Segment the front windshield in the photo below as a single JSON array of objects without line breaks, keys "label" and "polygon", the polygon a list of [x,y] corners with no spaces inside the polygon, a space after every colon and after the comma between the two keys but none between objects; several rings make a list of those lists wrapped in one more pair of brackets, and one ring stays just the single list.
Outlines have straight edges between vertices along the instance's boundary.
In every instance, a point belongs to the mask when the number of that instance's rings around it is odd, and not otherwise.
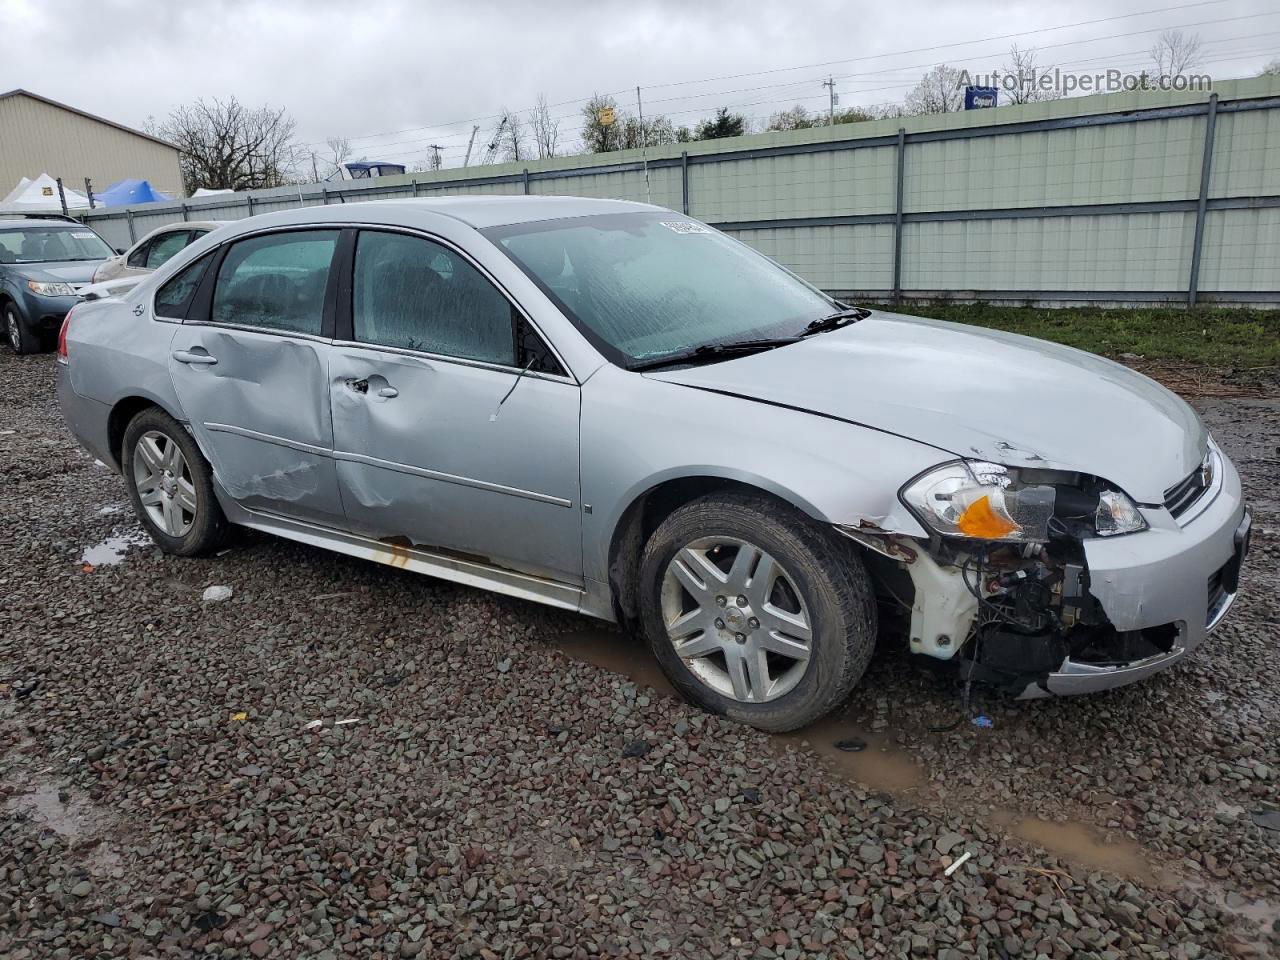
[{"label": "front windshield", "polygon": [[107,259],[113,255],[113,251],[95,232],[82,227],[42,226],[8,230],[0,229],[0,263],[27,263],[69,261],[90,261]]},{"label": "front windshield", "polygon": [[560,305],[579,328],[608,358],[625,366],[692,351],[698,347],[746,340],[798,336],[809,322],[833,312],[835,302],[742,243],[678,214],[646,212],[584,217],[513,225],[483,231],[532,279]]}]

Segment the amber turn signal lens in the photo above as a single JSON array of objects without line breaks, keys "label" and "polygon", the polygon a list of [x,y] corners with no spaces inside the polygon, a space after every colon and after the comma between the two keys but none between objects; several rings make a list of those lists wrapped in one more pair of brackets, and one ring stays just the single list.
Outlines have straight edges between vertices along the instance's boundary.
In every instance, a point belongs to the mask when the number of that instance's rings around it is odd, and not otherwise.
[{"label": "amber turn signal lens", "polygon": [[971,537],[983,539],[1000,539],[1020,529],[1019,525],[1012,521],[1003,511],[992,506],[989,496],[985,495],[977,499],[967,507],[957,521],[957,528],[964,534]]}]

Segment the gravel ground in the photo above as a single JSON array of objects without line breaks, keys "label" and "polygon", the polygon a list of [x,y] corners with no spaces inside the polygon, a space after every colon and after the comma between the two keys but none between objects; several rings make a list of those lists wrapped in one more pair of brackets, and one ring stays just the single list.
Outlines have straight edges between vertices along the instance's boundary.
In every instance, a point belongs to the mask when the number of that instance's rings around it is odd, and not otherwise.
[{"label": "gravel ground", "polygon": [[[1280,821],[1280,714],[1276,468],[1280,453],[1280,402],[1219,396],[1199,404],[1216,435],[1241,468],[1256,508],[1254,552],[1234,618],[1185,666],[1140,685],[1097,697],[1020,704],[975,694],[992,727],[931,732],[957,717],[960,699],[952,683],[885,648],[846,713],[792,737],[770,737],[678,704],[635,643],[579,618],[278,540],[247,535],[217,559],[172,560],[139,541],[120,480],[73,445],[56,412],[50,358],[1,355],[0,371],[0,957],[30,957],[710,957],[1264,957],[1280,951]],[[229,600],[202,601],[209,585],[231,586]],[[863,738],[866,751],[840,752],[834,740]],[[943,871],[962,853],[972,854],[949,878]]]}]

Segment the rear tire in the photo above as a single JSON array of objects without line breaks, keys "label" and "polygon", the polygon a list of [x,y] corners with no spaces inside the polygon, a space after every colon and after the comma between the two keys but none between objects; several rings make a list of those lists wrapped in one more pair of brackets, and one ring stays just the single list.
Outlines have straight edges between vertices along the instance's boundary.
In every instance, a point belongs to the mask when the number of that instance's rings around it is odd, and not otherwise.
[{"label": "rear tire", "polygon": [[873,652],[878,625],[871,581],[857,550],[797,510],[763,495],[731,493],[706,496],[677,510],[664,520],[645,545],[640,566],[641,617],[648,642],[668,678],[686,698],[708,710],[768,731],[784,732],[816,721],[843,701],[861,678]]},{"label": "rear tire", "polygon": [[28,329],[17,307],[12,303],[7,303],[4,308],[4,317],[6,337],[15,354],[21,355],[35,353],[40,349],[41,344],[40,339],[35,333]]},{"label": "rear tire", "polygon": [[135,513],[157,545],[167,553],[182,556],[195,556],[210,553],[226,543],[229,525],[213,491],[211,469],[192,437],[176,420],[159,408],[152,407],[139,412],[130,422],[124,433],[121,454],[122,471]]}]

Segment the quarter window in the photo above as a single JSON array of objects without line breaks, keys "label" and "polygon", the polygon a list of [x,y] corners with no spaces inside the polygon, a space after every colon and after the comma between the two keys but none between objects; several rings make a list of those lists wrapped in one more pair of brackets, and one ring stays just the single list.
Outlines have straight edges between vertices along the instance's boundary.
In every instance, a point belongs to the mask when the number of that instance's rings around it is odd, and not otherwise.
[{"label": "quarter window", "polygon": [[513,307],[504,295],[467,260],[443,245],[419,237],[362,230],[356,248],[352,303],[354,336],[360,342],[424,351],[447,356],[510,365],[514,364]]},{"label": "quarter window", "polygon": [[156,293],[154,310],[157,316],[175,319],[183,319],[192,297],[212,258],[212,254],[207,254],[198,260],[182,269],[173,277],[164,283]]},{"label": "quarter window", "polygon": [[287,232],[254,237],[235,243],[227,253],[219,269],[213,294],[210,318],[212,322],[252,326],[315,335],[321,334],[325,295],[331,263],[339,234],[337,229]]}]

